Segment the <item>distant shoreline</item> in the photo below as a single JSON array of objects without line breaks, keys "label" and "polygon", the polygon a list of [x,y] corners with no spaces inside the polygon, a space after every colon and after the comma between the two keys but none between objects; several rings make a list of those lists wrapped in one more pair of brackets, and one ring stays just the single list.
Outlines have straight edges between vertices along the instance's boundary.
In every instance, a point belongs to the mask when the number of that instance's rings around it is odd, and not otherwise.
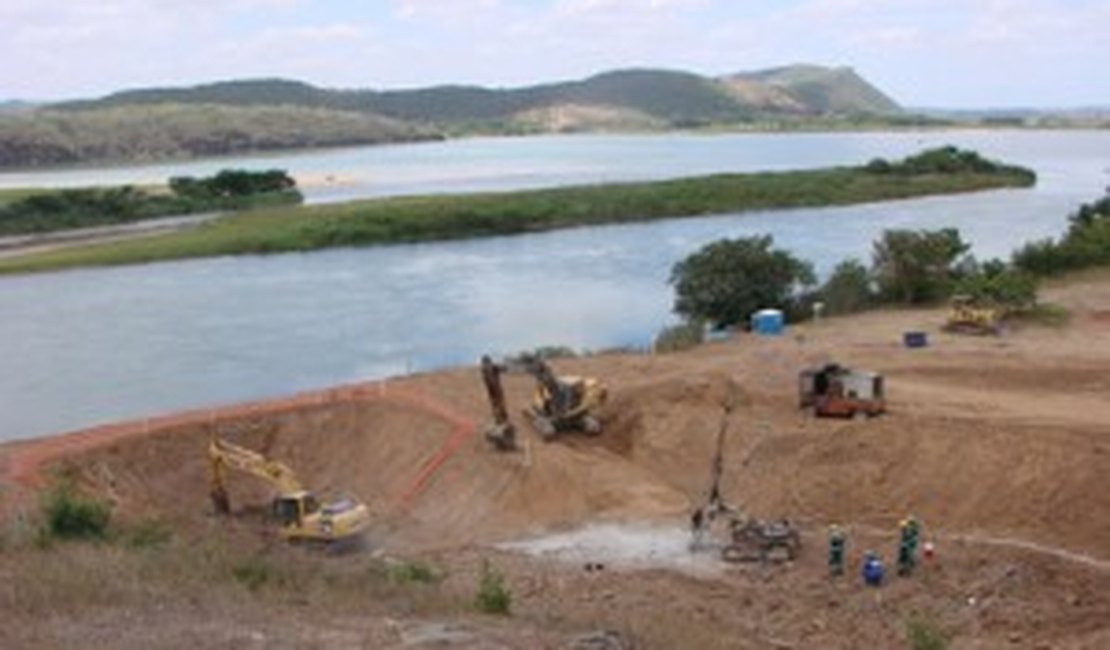
[{"label": "distant shoreline", "polygon": [[[263,159],[278,156],[303,156],[365,148],[382,148],[426,145],[430,143],[486,139],[512,139],[558,137],[586,137],[664,135],[686,135],[690,136],[808,134],[833,133],[866,133],[963,132],[1110,131],[1110,124],[1065,123],[1049,125],[1032,125],[961,123],[957,122],[933,125],[901,125],[882,122],[850,124],[816,120],[811,123],[764,123],[752,125],[712,125],[690,129],[681,128],[531,132],[521,133],[476,130],[429,138],[359,143],[335,143],[312,146],[293,146],[258,149],[245,149],[216,154],[184,155],[180,154],[152,157],[90,159],[78,161],[29,165],[0,165],[0,175],[109,170],[196,163],[219,163],[224,160]],[[0,192],[29,189],[13,186],[9,188],[0,187]]]},{"label": "distant shoreline", "polygon": [[1029,170],[1001,165],[994,170],[934,173],[877,172],[868,166],[795,171],[712,175],[651,182],[602,184],[509,192],[401,197],[248,211],[227,216],[173,232],[104,243],[84,244],[0,259],[0,275],[94,266],[112,266],[215,256],[309,251],[329,248],[365,246],[511,235],[567,228],[741,212],[753,210],[845,205],[1034,185],[1036,175]]}]

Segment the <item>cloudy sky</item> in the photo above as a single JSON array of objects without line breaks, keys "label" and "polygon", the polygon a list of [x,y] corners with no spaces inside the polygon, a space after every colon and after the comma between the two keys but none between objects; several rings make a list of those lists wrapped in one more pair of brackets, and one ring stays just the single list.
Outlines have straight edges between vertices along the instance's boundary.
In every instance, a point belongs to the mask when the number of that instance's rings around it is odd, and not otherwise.
[{"label": "cloudy sky", "polygon": [[43,100],[95,96],[130,87],[189,84],[232,78],[284,76],[330,87],[399,88],[448,83],[512,86],[575,78],[621,67],[663,67],[716,75],[800,62],[852,67],[904,105],[962,107],[1110,105],[1110,0],[56,0],[0,0],[0,99]]}]

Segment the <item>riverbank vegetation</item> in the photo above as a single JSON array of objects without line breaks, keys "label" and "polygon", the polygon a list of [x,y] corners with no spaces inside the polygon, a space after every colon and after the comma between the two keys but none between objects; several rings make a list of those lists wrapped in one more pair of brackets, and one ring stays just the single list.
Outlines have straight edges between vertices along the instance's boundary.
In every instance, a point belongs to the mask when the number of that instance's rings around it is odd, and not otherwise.
[{"label": "riverbank vegetation", "polygon": [[781,308],[791,321],[802,321],[819,312],[830,315],[843,315],[891,305],[907,306],[936,304],[955,299],[980,307],[989,307],[1005,319],[1058,327],[1068,321],[1068,312],[1054,305],[1039,303],[1037,294],[1040,282],[1046,277],[1095,267],[1110,268],[1110,189],[1104,197],[1083,205],[1069,217],[1069,229],[1059,238],[1030,243],[1014,252],[1009,261],[995,259],[979,262],[957,229],[921,230],[887,229],[873,242],[871,265],[854,258],[840,262],[821,286],[815,283],[811,265],[774,246],[770,235],[712,242],[674,265],[670,282],[675,286],[674,311],[685,320],[662,330],[656,340],[656,349],[675,350],[700,344],[707,325],[715,328],[743,326],[748,315],[763,307]]},{"label": "riverbank vegetation", "polygon": [[1092,202],[1084,204],[1069,217],[1068,230],[1059,239],[1048,239],[1029,243],[1014,254],[1014,262],[1019,268],[1041,276],[1049,276],[1086,268],[1110,265],[1110,187],[1106,195]]},{"label": "riverbank vegetation", "polygon": [[131,186],[55,190],[28,194],[0,206],[0,236],[48,233],[71,229],[130,223],[162,217],[300,203],[303,199],[292,178],[280,170],[254,172],[239,170],[224,170],[213,176],[204,178],[178,177],[170,179],[168,191],[162,188],[138,188]]},{"label": "riverbank vegetation", "polygon": [[[514,234],[570,227],[740,212],[748,210],[843,205],[1008,187],[1028,187],[1036,178],[1029,170],[998,164],[988,170],[947,169],[944,165],[903,173],[870,170],[865,166],[786,172],[716,175],[655,182],[622,183],[500,193],[411,197],[359,201],[343,204],[254,211],[226,217],[191,230],[137,240],[87,246],[0,260],[0,274],[81,266],[126,264],[205,256],[268,253]],[[946,147],[947,154],[921,154],[936,162],[964,152]],[[887,164],[898,169],[907,161]]]}]

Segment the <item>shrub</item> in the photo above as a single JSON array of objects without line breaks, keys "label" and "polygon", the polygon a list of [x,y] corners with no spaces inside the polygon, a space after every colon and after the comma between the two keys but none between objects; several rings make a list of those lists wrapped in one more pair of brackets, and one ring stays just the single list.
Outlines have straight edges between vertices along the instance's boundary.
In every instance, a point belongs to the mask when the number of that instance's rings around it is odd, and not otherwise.
[{"label": "shrub", "polygon": [[829,278],[817,292],[825,307],[825,312],[831,315],[853,313],[867,309],[874,301],[871,276],[865,265],[857,259],[849,259],[839,263]]},{"label": "shrub", "polygon": [[664,353],[675,352],[694,347],[702,343],[704,336],[704,325],[698,321],[685,321],[681,323],[663,328],[656,336],[653,349],[658,353]]},{"label": "shrub", "polygon": [[433,583],[439,580],[439,575],[430,567],[424,564],[413,562],[397,562],[388,566],[387,571],[387,575],[390,581],[400,584],[417,583]]},{"label": "shrub", "polygon": [[475,607],[483,613],[509,615],[511,608],[512,596],[510,590],[506,587],[503,575],[491,566],[488,561],[483,561],[479,584],[475,599]]},{"label": "shrub", "polygon": [[1068,231],[1058,240],[1046,239],[1027,244],[1015,252],[1012,258],[1014,266],[1036,275],[1052,275],[1076,269],[1110,264],[1110,193],[1098,200],[1081,206],[1069,219]]},{"label": "shrub", "polygon": [[536,348],[531,354],[536,357],[542,359],[573,358],[578,355],[571,347],[550,345]]},{"label": "shrub", "polygon": [[237,581],[245,586],[251,591],[256,591],[273,579],[274,575],[273,567],[263,558],[259,556],[253,556],[238,563],[232,567],[232,574]]},{"label": "shrub", "polygon": [[106,534],[111,512],[111,508],[109,504],[79,495],[71,483],[67,482],[57,486],[48,493],[42,505],[44,520],[43,532],[47,538],[69,539],[103,539]]},{"label": "shrub", "polygon": [[1006,312],[1019,312],[1029,310],[1036,304],[1038,280],[1032,274],[996,263],[991,262],[960,279],[955,286],[955,293],[970,297],[975,303],[996,305]]}]

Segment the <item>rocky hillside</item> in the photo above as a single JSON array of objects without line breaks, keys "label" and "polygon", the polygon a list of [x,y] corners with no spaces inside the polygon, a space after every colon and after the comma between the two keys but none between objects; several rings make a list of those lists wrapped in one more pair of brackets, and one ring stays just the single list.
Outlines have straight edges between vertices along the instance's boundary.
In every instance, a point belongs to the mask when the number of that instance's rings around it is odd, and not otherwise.
[{"label": "rocky hillside", "polygon": [[762,109],[815,114],[851,114],[855,113],[889,115],[901,112],[899,105],[849,68],[828,68],[810,65],[796,65],[722,77],[720,81],[734,93],[741,101]]}]

